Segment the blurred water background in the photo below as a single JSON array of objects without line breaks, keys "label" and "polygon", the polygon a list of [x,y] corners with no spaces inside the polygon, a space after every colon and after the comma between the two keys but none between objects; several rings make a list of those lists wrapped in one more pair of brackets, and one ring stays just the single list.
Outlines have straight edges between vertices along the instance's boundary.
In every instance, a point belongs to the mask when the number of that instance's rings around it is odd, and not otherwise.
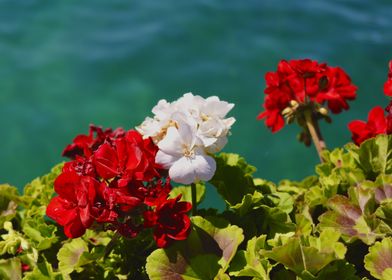
[{"label": "blurred water background", "polygon": [[[307,148],[296,141],[297,127],[289,126],[273,136],[256,117],[261,110],[265,72],[275,70],[279,59],[310,58],[345,68],[359,88],[357,100],[351,103],[351,110],[334,117],[332,125],[321,125],[330,148],[345,144],[351,138],[346,126],[351,119],[365,119],[368,111],[374,105],[386,105],[387,101],[382,92],[382,85],[386,78],[388,60],[392,58],[392,2],[388,0],[308,0],[298,1],[276,0],[248,0],[234,1],[212,0],[163,1],[149,0],[52,1],[38,0],[8,1],[0,0],[0,181],[22,187],[33,178],[48,172],[51,166],[63,160],[60,152],[78,133],[87,133],[89,123],[105,126],[130,128],[140,124],[160,98],[172,100],[189,91],[203,96],[216,95],[237,105],[231,113],[237,120],[225,151],[239,153],[258,168],[257,175],[276,182],[283,178],[300,179],[314,172],[313,167],[318,161],[314,148]],[[218,198],[211,189],[205,205],[210,206],[219,204]]]}]

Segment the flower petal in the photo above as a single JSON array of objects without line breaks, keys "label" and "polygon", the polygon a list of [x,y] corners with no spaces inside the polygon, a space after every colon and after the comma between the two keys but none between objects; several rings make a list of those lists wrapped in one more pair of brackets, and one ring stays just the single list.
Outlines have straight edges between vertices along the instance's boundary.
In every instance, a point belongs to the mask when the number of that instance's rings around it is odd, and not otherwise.
[{"label": "flower petal", "polygon": [[173,164],[173,163],[177,161],[180,157],[173,156],[165,153],[161,151],[158,151],[155,159],[156,163],[160,165],[165,169],[169,169]]},{"label": "flower petal", "polygon": [[169,170],[169,175],[173,181],[184,184],[189,184],[194,183],[200,180],[206,181],[210,180],[213,176],[216,170],[216,162],[212,157],[200,154],[193,157],[183,157],[176,161]]},{"label": "flower petal", "polygon": [[158,144],[159,149],[165,153],[173,156],[177,156],[178,157],[182,155],[182,149],[183,145],[181,136],[180,135],[178,130],[174,127],[169,127],[169,128],[165,137]]}]

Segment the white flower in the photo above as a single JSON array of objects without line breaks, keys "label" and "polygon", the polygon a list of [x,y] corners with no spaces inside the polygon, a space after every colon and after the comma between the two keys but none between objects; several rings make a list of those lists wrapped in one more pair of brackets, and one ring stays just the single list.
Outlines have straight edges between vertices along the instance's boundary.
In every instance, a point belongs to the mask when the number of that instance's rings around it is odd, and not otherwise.
[{"label": "white flower", "polygon": [[196,182],[200,180],[208,181],[213,177],[216,167],[215,160],[208,154],[213,154],[218,152],[226,145],[228,136],[231,128],[235,121],[232,117],[226,118],[227,114],[235,105],[221,100],[216,96],[205,98],[191,93],[187,93],[175,101],[170,103],[163,99],[152,110],[154,117],[147,117],[141,125],[136,129],[146,138],[151,137],[158,146],[159,150],[156,156],[156,161],[169,171],[169,175],[174,181],[185,184]]},{"label": "white flower", "polygon": [[179,121],[178,129],[175,127],[169,127],[166,136],[158,144],[159,150],[156,156],[156,162],[169,170],[169,175],[173,181],[184,184],[189,184],[197,182],[201,180],[206,181],[210,180],[213,176],[216,170],[216,162],[212,157],[206,154],[202,146],[199,145],[202,143],[196,134],[197,128],[196,123],[192,124],[193,121],[188,122]]},{"label": "white flower", "polygon": [[233,117],[224,119],[225,117],[230,110],[234,107],[234,104],[229,103],[225,101],[221,101],[217,96],[213,96],[204,100],[202,105],[199,110],[200,118],[198,133],[199,136],[202,140],[208,152],[215,153],[219,151],[224,147],[227,142],[227,136],[231,128],[235,121]]},{"label": "white flower", "polygon": [[155,114],[154,118],[147,117],[140,126],[136,127],[137,131],[142,134],[144,139],[151,137],[156,144],[163,138],[166,133],[167,128],[173,125],[172,119],[172,115],[177,111],[172,104],[163,99],[158,102],[158,103],[151,111]]}]

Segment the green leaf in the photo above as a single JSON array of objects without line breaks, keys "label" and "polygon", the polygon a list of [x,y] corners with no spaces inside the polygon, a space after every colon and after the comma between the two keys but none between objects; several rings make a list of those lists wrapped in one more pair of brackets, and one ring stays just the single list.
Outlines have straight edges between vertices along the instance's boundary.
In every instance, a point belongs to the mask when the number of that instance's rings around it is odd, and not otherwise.
[{"label": "green leaf", "polygon": [[332,230],[327,230],[322,232],[318,238],[310,236],[306,238],[295,237],[285,240],[285,243],[280,246],[276,247],[271,250],[261,250],[261,255],[270,258],[283,265],[300,276],[305,270],[314,275],[334,260],[343,259],[347,250],[344,245],[338,241],[340,234]]},{"label": "green leaf", "polygon": [[392,267],[392,237],[384,238],[381,242],[377,242],[369,248],[369,254],[366,255],[364,260],[365,264],[365,268],[369,271],[372,276],[378,279],[390,280],[391,273]]},{"label": "green leaf", "polygon": [[256,191],[252,194],[247,194],[243,197],[241,202],[234,205],[230,205],[230,208],[234,210],[241,216],[245,215],[253,210],[258,208],[262,205],[262,201],[261,201],[264,196],[260,192]]},{"label": "green leaf", "polygon": [[299,276],[303,271],[307,270],[312,273],[316,273],[329,263],[335,259],[333,255],[329,254],[321,254],[314,248],[309,247],[305,247],[300,243],[299,239],[293,239],[281,247],[273,248],[272,251],[266,251],[261,254],[264,256],[270,258],[282,264],[286,267],[293,271]]},{"label": "green leaf", "polygon": [[[174,187],[169,194],[170,198],[174,198],[181,194],[182,195],[181,200],[182,201],[186,201],[192,203],[191,187],[189,186],[177,186],[179,187]],[[196,184],[196,198],[197,204],[200,204],[203,200],[205,196],[205,194],[206,188],[204,183],[201,182]]]},{"label": "green leaf", "polygon": [[380,134],[376,137],[363,142],[359,148],[353,144],[346,145],[346,148],[355,160],[357,165],[364,171],[368,179],[374,179],[380,174],[388,174],[392,173],[392,137],[390,136]]},{"label": "green leaf", "polygon": [[83,253],[88,252],[88,247],[85,241],[80,238],[76,238],[71,240],[63,245],[63,246],[59,251],[57,255],[59,262],[59,268],[60,272],[67,275],[74,271],[81,271],[83,270],[82,266],[86,264],[82,257]]},{"label": "green leaf", "polygon": [[318,273],[316,278],[314,279],[321,280],[329,280],[333,279],[346,280],[358,280],[361,278],[357,276],[356,275],[356,271],[355,266],[343,260],[339,260],[333,262],[323,269]]},{"label": "green leaf", "polygon": [[14,280],[18,280],[22,279],[22,275],[21,262],[18,258],[11,258],[9,259],[0,259],[0,279]]},{"label": "green leaf", "polygon": [[372,244],[378,236],[368,224],[359,206],[353,204],[346,196],[336,195],[328,201],[328,206],[331,210],[323,214],[319,218],[320,223],[319,225],[320,229],[333,229],[341,233],[343,237],[348,241],[346,242],[351,242],[358,238],[362,240],[365,244]]},{"label": "green leaf", "polygon": [[81,237],[86,241],[95,246],[101,246],[99,245],[106,246],[107,246],[112,239],[114,234],[113,233],[112,231],[99,231],[99,232],[89,229],[87,229],[85,234]]},{"label": "green leaf", "polygon": [[266,247],[266,234],[258,237],[254,237],[250,240],[248,242],[246,251],[239,251],[233,260],[230,266],[230,271],[229,275],[239,277],[253,277],[253,279],[257,279],[264,280],[270,279],[269,275],[273,267],[266,258],[264,258],[259,254],[260,250],[267,248]]},{"label": "green leaf", "polygon": [[24,191],[23,199],[27,205],[27,210],[33,205],[40,207],[41,206],[47,206],[49,203],[54,193],[54,189],[53,185],[55,180],[61,172],[64,163],[61,163],[52,168],[51,172],[41,177],[35,179],[30,183],[25,186]]},{"label": "green leaf", "polygon": [[61,273],[59,272],[54,272],[53,269],[52,265],[43,257],[43,261],[39,262],[34,268],[32,272],[27,272],[24,277],[23,280],[62,280],[64,279]]},{"label": "green leaf", "polygon": [[377,186],[378,187],[374,190],[375,194],[375,199],[379,204],[381,203],[392,202],[392,176],[390,175],[382,175],[378,176],[375,182],[375,186]]},{"label": "green leaf", "polygon": [[236,154],[222,153],[215,157],[217,165],[217,169],[214,176],[210,182],[211,184],[215,186],[220,194],[230,205],[234,205],[241,202],[243,197],[244,196],[249,193],[253,193],[255,187],[252,175],[256,170],[256,168],[248,164],[245,159]]},{"label": "green leaf", "polygon": [[26,250],[30,248],[30,244],[29,243],[23,236],[20,232],[14,230],[11,222],[8,221],[4,223],[4,228],[8,233],[0,235],[3,240],[4,241],[0,241],[0,256],[6,254],[15,255],[20,246],[24,250]]},{"label": "green leaf", "polygon": [[319,186],[316,186],[311,188],[305,193],[304,198],[306,205],[307,205],[311,208],[316,206],[319,205],[323,205],[327,202],[328,198],[324,195],[324,190],[323,188]]},{"label": "green leaf", "polygon": [[296,235],[301,236],[307,236],[312,234],[310,233],[313,233],[315,226],[311,215],[309,211],[309,207],[308,206],[304,206],[302,212],[295,215],[296,227]]},{"label": "green leaf", "polygon": [[31,206],[33,207],[27,211],[25,220],[23,221],[22,226],[23,230],[27,237],[29,237],[31,242],[37,250],[45,250],[49,248],[59,240],[59,238],[56,234],[57,230],[56,226],[51,224],[47,224],[44,218],[46,207],[44,206],[39,207],[35,206]]},{"label": "green leaf", "polygon": [[379,207],[378,207],[375,213],[376,216],[382,220],[389,229],[386,229],[386,232],[392,235],[392,230],[391,232],[392,224],[392,202],[386,202],[388,203],[384,203]]},{"label": "green leaf", "polygon": [[52,168],[51,172],[41,177],[34,179],[31,183],[27,184],[24,190],[24,194],[22,198],[24,202],[26,210],[24,213],[24,218],[22,221],[22,229],[25,234],[30,240],[33,246],[38,250],[46,250],[58,242],[59,238],[56,234],[57,232],[57,226],[50,224],[45,220],[46,208],[50,201],[54,193],[53,185],[55,180],[60,173],[64,163],[61,163]]},{"label": "green leaf", "polygon": [[240,228],[236,226],[230,225],[225,221],[221,219],[205,219],[198,216],[192,217],[193,228],[187,240],[175,243],[170,248],[155,250],[147,259],[146,269],[150,279],[159,279],[163,280],[176,279],[215,279],[223,279],[227,278],[224,274],[228,267],[244,237]]},{"label": "green leaf", "polygon": [[17,188],[14,187],[7,184],[1,184],[0,187],[0,230],[3,229],[3,226],[6,221],[10,221],[11,220],[16,216],[17,212],[17,208],[21,201]]},{"label": "green leaf", "polygon": [[[284,233],[292,231],[295,231],[295,224],[291,220],[288,214],[276,207],[263,206],[260,208],[261,212],[259,216],[261,224],[261,231],[268,234],[269,237],[273,237],[277,233]],[[257,219],[257,217],[254,218]]]}]

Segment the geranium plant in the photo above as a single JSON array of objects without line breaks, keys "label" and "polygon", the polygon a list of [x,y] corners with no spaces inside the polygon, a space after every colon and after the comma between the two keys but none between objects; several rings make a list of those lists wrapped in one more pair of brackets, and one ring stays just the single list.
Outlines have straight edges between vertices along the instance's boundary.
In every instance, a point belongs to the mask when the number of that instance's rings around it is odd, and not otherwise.
[{"label": "geranium plant", "polygon": [[[392,105],[370,109],[367,121],[354,120],[348,124],[353,142],[329,151],[317,123],[321,120],[331,121],[332,115],[349,109],[349,101],[355,100],[357,88],[343,69],[308,59],[279,61],[277,71],[267,73],[263,112],[258,116],[275,133],[287,124],[296,123],[301,129],[299,139],[309,146],[313,140],[321,161],[315,168],[315,174],[297,182],[284,179],[277,184],[254,176],[255,168],[237,154],[220,152],[228,141],[231,127],[235,121],[229,114],[234,105],[214,96],[206,98],[188,93],[173,102],[162,100],[152,109],[153,114],[134,129],[105,129],[92,125],[88,134],[77,135],[62,153],[70,160],[56,166],[47,174],[26,185],[21,195],[15,187],[6,184],[0,185],[0,279],[203,279],[305,279],[392,279],[392,135]],[[197,207],[204,198],[206,188],[216,188],[226,205],[225,210]],[[391,97],[392,63],[384,87],[384,94]]]}]

